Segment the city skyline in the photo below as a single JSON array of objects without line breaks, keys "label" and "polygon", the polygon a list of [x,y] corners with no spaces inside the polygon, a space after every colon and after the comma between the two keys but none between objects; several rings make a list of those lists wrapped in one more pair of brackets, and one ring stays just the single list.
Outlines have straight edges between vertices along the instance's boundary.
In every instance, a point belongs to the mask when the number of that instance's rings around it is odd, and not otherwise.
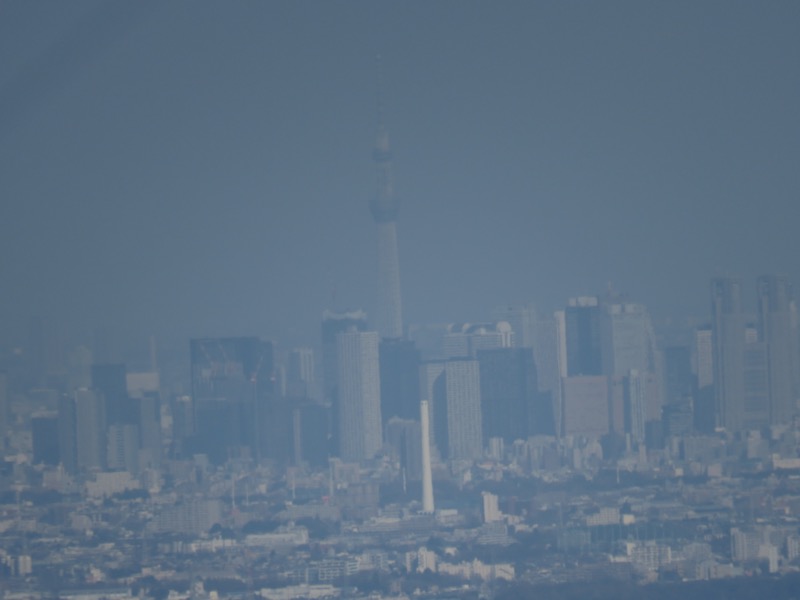
[{"label": "city skyline", "polygon": [[376,1],[71,0],[2,0],[0,4],[0,449],[0,599],[19,600],[113,598],[119,600],[449,599],[747,597],[794,598],[800,578],[800,319],[793,284],[800,283],[800,75],[800,3],[708,0],[582,2]]}]

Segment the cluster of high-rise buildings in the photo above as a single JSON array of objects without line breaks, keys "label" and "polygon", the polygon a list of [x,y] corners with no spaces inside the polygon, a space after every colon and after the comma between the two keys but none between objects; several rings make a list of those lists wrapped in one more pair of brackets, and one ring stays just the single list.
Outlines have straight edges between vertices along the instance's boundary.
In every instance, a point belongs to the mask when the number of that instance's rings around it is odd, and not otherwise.
[{"label": "cluster of high-rise buildings", "polygon": [[[782,275],[756,279],[757,311],[745,310],[740,279],[729,277],[712,280],[710,323],[682,330],[682,340],[666,344],[657,336],[646,307],[615,293],[569,298],[559,310],[539,314],[532,305],[500,306],[479,322],[403,325],[392,157],[386,129],[380,124],[373,154],[377,186],[369,207],[377,228],[377,303],[374,324],[363,309],[323,311],[318,348],[283,348],[257,336],[191,339],[181,377],[161,378],[151,341],[150,370],[130,372],[110,351],[107,337],[98,335],[92,352],[81,345],[57,361],[58,343],[46,342],[41,321],[33,321],[27,346],[6,356],[0,383],[0,575],[14,575],[18,584],[64,577],[74,585],[112,580],[172,586],[187,570],[216,567],[218,551],[239,567],[232,580],[253,582],[253,567],[261,570],[262,597],[339,596],[337,587],[362,571],[388,573],[417,590],[429,572],[436,575],[428,597],[454,597],[438,583],[511,580],[521,571],[529,581],[568,581],[582,570],[595,578],[594,568],[649,580],[660,576],[708,579],[737,575],[766,560],[765,573],[793,570],[800,558],[798,470],[800,381],[798,319],[790,285]],[[511,562],[478,560],[514,543],[528,555]],[[104,589],[93,597],[129,597],[132,591]],[[327,545],[324,554],[309,550],[310,542]],[[581,555],[582,567],[563,558]],[[771,473],[754,487],[753,476]]]},{"label": "cluster of high-rise buildings", "polygon": [[[361,463],[388,454],[400,461],[409,476],[419,478],[422,471],[420,402],[426,402],[431,460],[466,462],[486,456],[502,456],[505,446],[536,436],[607,441],[606,448],[663,447],[666,438],[723,428],[732,433],[786,423],[796,414],[799,388],[797,315],[789,283],[781,275],[757,278],[757,314],[744,310],[738,278],[714,278],[711,288],[711,324],[694,329],[692,343],[660,348],[646,307],[614,294],[574,297],[552,314],[540,315],[529,305],[499,307],[486,322],[403,327],[396,221],[398,212],[388,134],[380,122],[373,154],[377,189],[369,205],[378,232],[377,321],[374,328],[363,310],[324,311],[321,330],[321,355],[306,347],[279,354],[274,344],[254,337],[193,339],[190,344],[190,386],[162,406],[157,373],[128,374],[122,364],[79,360],[45,409],[31,418],[35,460],[62,465],[69,472],[102,468],[124,468],[135,472],[158,465],[163,453],[179,458],[202,454],[218,465],[233,457],[323,466],[332,458]],[[6,380],[2,380],[0,424],[8,431]],[[162,436],[162,414],[170,420],[169,432]],[[34,346],[29,352],[34,359],[45,350]]]}]

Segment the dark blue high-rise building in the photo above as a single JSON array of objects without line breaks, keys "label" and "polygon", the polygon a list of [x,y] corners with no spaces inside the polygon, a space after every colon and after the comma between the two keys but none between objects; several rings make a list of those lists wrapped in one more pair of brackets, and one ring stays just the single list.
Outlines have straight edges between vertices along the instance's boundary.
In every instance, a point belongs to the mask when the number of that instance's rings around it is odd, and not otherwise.
[{"label": "dark blue high-rise building", "polygon": [[384,427],[392,417],[396,417],[407,420],[419,421],[420,383],[419,374],[420,354],[413,341],[396,338],[386,338],[380,341],[379,352],[381,403],[381,414]]},{"label": "dark blue high-rise building", "polygon": [[96,364],[91,366],[91,379],[92,389],[101,396],[105,406],[105,416],[107,425],[115,425],[136,424],[138,420],[138,413],[136,405],[130,401],[127,391],[126,368],[124,364]]},{"label": "dark blue high-rise building", "polygon": [[582,297],[570,299],[564,313],[567,363],[567,373],[568,377],[599,375],[603,374],[601,330],[601,309],[597,297]]},{"label": "dark blue high-rise building", "polygon": [[[268,456],[278,448],[288,447],[291,411],[277,408],[274,393],[273,352],[272,343],[253,337],[195,339],[190,341],[192,396],[194,419],[194,436],[186,446],[192,453],[206,453],[213,462],[220,463],[231,457],[241,456],[246,453],[256,459]],[[278,444],[274,438],[277,432],[283,432],[288,438]]]},{"label": "dark blue high-rise building", "polygon": [[480,368],[480,388],[483,432],[484,442],[492,437],[499,437],[509,444],[518,439],[525,439],[532,434],[554,434],[553,410],[549,409],[549,395],[541,395],[538,390],[537,373],[531,348],[498,348],[478,351],[477,356]]}]

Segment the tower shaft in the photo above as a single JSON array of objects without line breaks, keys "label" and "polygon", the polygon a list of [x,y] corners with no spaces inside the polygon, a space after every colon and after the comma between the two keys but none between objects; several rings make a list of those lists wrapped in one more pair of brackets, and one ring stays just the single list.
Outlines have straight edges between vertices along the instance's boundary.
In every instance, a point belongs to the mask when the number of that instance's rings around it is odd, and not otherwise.
[{"label": "tower shaft", "polygon": [[394,193],[392,170],[392,155],[389,142],[389,136],[383,121],[383,107],[380,86],[380,62],[379,60],[378,119],[375,142],[372,154],[376,178],[376,188],[375,193],[369,204],[370,211],[378,229],[378,288],[377,325],[380,336],[384,338],[399,338],[403,336],[403,329],[398,250],[396,229],[397,207],[397,199]]},{"label": "tower shaft", "polygon": [[378,330],[382,338],[400,338],[403,334],[401,300],[399,266],[397,242],[396,225],[394,221],[378,222]]}]

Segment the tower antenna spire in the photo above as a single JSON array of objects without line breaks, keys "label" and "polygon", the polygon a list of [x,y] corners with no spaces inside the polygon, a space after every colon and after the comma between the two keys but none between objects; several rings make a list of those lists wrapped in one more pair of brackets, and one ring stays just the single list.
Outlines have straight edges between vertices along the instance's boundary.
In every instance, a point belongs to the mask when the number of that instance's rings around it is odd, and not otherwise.
[{"label": "tower antenna spire", "polygon": [[378,131],[385,129],[384,116],[383,87],[383,77],[382,58],[381,54],[377,54],[375,58],[376,80],[376,109],[377,125]]},{"label": "tower antenna spire", "polygon": [[376,96],[375,95],[376,109],[376,136],[374,154],[375,160],[383,160],[388,162],[390,158],[390,154],[388,133],[385,121],[384,87],[383,76],[383,60],[381,55],[377,54],[375,58]]}]

